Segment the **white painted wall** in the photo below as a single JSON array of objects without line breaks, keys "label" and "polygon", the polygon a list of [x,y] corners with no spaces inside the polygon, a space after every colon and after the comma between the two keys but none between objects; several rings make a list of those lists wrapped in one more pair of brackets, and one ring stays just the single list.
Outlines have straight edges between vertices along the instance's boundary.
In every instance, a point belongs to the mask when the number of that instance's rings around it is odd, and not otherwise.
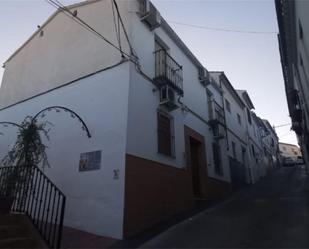
[{"label": "white painted wall", "polygon": [[[72,119],[66,112],[57,113],[53,111],[47,113],[46,119],[54,124],[50,132],[50,141],[44,141],[48,147],[47,153],[51,168],[46,168],[45,172],[56,185],[67,196],[67,203],[64,221],[65,225],[92,233],[122,239],[123,215],[126,137],[129,80],[129,63],[125,63],[115,68],[99,73],[48,93],[6,109],[0,111],[0,120],[20,123],[26,115],[33,115],[45,107],[56,105],[67,107],[77,112],[86,123],[93,137],[88,139],[77,119]],[[102,150],[102,161],[100,170],[85,172],[79,172],[79,166],[80,152]],[[1,138],[0,145],[0,159],[6,154],[10,145],[15,141],[14,128],[4,128],[0,126],[4,134]],[[114,170],[119,170],[119,179],[114,179]]]},{"label": "white painted wall", "polygon": [[[127,153],[180,168],[185,167],[186,159],[184,155],[185,151],[184,134],[184,125],[188,126],[204,136],[205,140],[209,176],[215,177],[229,182],[229,172],[225,169],[226,174],[222,177],[214,175],[212,153],[212,135],[207,124],[206,124],[188,112],[182,112],[180,109],[170,112],[174,119],[175,145],[175,158],[168,157],[157,153],[157,109],[159,105],[159,91],[153,92],[154,85],[139,74],[132,65],[131,69],[130,82],[129,107]],[[134,11],[137,6],[135,1],[131,1],[132,25],[132,30],[131,37],[132,45],[135,49],[142,69],[150,78],[154,77],[155,64],[154,51],[155,36],[159,37],[169,48],[169,53],[179,64],[183,66],[184,86],[184,96],[181,100],[183,103],[200,115],[203,119],[208,120],[208,115],[206,89],[198,80],[198,69],[179,47],[175,43],[165,31],[160,27],[151,32],[146,25],[142,23]]]},{"label": "white painted wall", "polygon": [[[15,56],[5,63],[5,71],[3,77],[0,94],[0,108],[10,105],[61,85],[119,62],[121,58],[120,52],[119,52],[104,41],[77,24],[74,19],[69,17],[62,13],[58,13],[52,20],[42,27],[44,34],[41,38],[38,32]],[[117,45],[117,42],[113,18],[111,1],[97,1],[71,10],[78,10],[78,16],[113,43]],[[124,23],[130,23],[128,20],[128,1],[118,1],[119,8],[121,12]],[[122,48],[125,52],[129,53],[129,49],[122,30],[121,34]]]}]

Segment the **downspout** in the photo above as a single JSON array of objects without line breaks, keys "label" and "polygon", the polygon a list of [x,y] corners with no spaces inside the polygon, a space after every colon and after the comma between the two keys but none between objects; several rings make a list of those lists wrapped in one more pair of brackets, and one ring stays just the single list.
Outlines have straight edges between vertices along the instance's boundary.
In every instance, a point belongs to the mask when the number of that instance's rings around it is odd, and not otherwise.
[{"label": "downspout", "polygon": [[249,133],[248,126],[247,117],[248,119],[247,115],[248,116],[246,111],[246,107],[245,106],[244,113],[245,111],[246,123],[246,131],[247,135],[246,133],[247,142],[248,150],[247,148],[248,154],[248,166],[249,180],[251,184],[252,181],[252,174],[250,164],[250,149],[251,151],[250,142]]},{"label": "downspout", "polygon": [[226,134],[226,141],[227,149],[229,152],[229,144],[228,133],[226,121],[225,108],[224,98],[223,96],[222,81],[221,74],[219,79],[220,87],[221,91],[222,89],[221,99],[223,108],[224,116],[225,126],[224,126]]}]

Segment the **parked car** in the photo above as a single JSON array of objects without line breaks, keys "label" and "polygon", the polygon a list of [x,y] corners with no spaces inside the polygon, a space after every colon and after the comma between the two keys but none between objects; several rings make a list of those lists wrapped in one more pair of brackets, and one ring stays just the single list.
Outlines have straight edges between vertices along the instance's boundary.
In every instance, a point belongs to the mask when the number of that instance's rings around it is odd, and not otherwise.
[{"label": "parked car", "polygon": [[298,156],[297,159],[296,163],[297,165],[301,165],[304,164],[304,161],[302,156]]},{"label": "parked car", "polygon": [[291,158],[288,157],[284,158],[283,165],[283,166],[290,167],[295,166],[296,165],[296,161]]}]

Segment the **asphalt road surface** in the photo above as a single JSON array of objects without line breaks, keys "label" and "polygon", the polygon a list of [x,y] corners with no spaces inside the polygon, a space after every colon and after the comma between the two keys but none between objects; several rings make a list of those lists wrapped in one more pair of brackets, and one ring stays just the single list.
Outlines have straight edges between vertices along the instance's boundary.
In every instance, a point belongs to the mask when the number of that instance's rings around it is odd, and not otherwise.
[{"label": "asphalt road surface", "polygon": [[143,248],[309,248],[309,193],[304,191],[304,187],[305,171],[303,166],[294,166],[296,167],[283,168],[276,170],[254,185],[235,194],[232,198],[221,204],[209,210],[207,210],[169,229],[141,246]]}]

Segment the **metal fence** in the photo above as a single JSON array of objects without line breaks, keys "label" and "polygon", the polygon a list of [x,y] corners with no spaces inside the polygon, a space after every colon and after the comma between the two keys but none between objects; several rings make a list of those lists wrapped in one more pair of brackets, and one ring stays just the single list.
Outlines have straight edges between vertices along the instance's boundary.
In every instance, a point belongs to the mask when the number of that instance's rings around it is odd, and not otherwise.
[{"label": "metal fence", "polygon": [[66,197],[37,166],[30,166],[28,167],[24,166],[22,167],[0,167],[0,196],[10,196],[14,197],[14,200],[11,211],[14,212],[24,213],[28,216],[42,237],[50,248],[60,248],[61,244]]},{"label": "metal fence", "polygon": [[155,79],[160,85],[167,84],[168,84],[181,94],[183,93],[183,73],[182,66],[181,66],[163,49],[161,49],[154,52],[155,56]]}]

